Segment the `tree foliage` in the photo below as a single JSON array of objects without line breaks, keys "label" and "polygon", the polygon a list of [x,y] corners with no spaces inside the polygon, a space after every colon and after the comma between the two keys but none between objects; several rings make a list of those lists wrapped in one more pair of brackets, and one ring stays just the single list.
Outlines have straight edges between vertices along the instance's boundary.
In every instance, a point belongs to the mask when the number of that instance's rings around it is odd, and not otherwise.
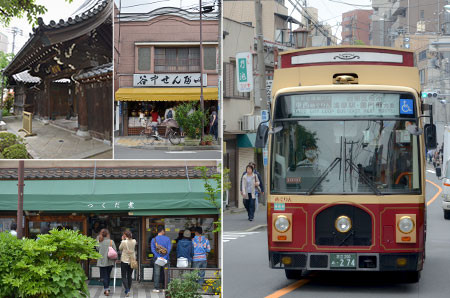
[{"label": "tree foliage", "polygon": [[0,233],[0,297],[34,297],[38,298],[63,297],[85,297],[89,296],[86,280],[86,276],[80,262],[89,259],[97,259],[102,256],[95,251],[96,240],[74,231],[64,229],[60,231],[55,229],[44,235],[38,235],[38,240],[28,239],[20,240],[8,233]]},{"label": "tree foliage", "polygon": [[[37,24],[37,17],[41,16],[47,12],[47,8],[43,5],[38,5],[36,0],[0,0],[0,23],[6,27],[10,24],[11,20],[15,17],[20,18],[26,17],[29,24]],[[70,3],[74,0],[63,0]],[[51,1],[54,2],[55,0]]]},{"label": "tree foliage", "polygon": [[[204,181],[205,195],[205,200],[209,201],[213,207],[214,206],[218,211],[218,214],[221,214],[221,203],[220,199],[222,196],[222,184],[223,186],[223,190],[226,190],[230,188],[229,179],[228,180],[229,173],[229,169],[224,168],[222,173],[218,173],[210,175],[208,173],[208,168],[204,166],[196,168],[201,171],[202,180]],[[218,220],[219,221],[215,222],[216,227],[213,232],[221,232],[221,220],[220,216]],[[223,184],[222,181],[222,176],[223,178]]]}]

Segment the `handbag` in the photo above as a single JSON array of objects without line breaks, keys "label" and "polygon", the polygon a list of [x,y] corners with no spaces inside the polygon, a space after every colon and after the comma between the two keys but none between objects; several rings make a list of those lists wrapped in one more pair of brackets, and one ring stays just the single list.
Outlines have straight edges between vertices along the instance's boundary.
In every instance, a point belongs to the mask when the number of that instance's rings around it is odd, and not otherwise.
[{"label": "handbag", "polygon": [[256,189],[258,193],[262,193],[261,189],[259,185],[258,186],[256,185],[257,179],[257,175],[255,174],[254,173],[255,177],[255,189]]},{"label": "handbag", "polygon": [[167,264],[167,260],[166,260],[163,258],[157,258],[157,261],[156,259],[155,264],[157,264],[157,265],[162,267],[163,266]]},{"label": "handbag", "polygon": [[163,246],[159,245],[156,240],[156,236],[155,239],[155,248],[158,254],[162,255],[166,255],[167,253],[167,249]]},{"label": "handbag", "polygon": [[[134,269],[138,269],[138,263],[135,257],[135,253],[133,249],[131,256],[130,254],[130,263],[129,263],[131,268]],[[126,244],[128,251],[130,251],[128,245],[128,242],[126,242],[127,244]]]},{"label": "handbag", "polygon": [[108,259],[115,260],[119,257],[118,256],[117,252],[112,246],[112,240],[110,240],[110,246],[109,246],[107,255]]},{"label": "handbag", "polygon": [[189,264],[188,259],[184,257],[181,257],[177,258],[177,267],[180,268],[187,268]]}]

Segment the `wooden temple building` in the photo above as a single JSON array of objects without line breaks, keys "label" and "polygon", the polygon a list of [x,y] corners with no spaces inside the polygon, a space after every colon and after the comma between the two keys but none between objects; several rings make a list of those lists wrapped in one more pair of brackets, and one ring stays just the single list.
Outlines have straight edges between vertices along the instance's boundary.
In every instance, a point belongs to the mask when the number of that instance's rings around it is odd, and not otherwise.
[{"label": "wooden temple building", "polygon": [[76,134],[84,138],[94,137],[108,141],[112,140],[112,78],[113,74],[112,53],[112,16],[113,0],[92,0],[86,2],[77,11],[75,15],[66,20],[52,21],[46,25],[40,17],[29,39],[12,61],[4,70],[3,75],[7,77],[9,86],[14,89],[15,95],[14,107],[16,115],[25,111],[32,112],[35,117],[46,122],[62,118],[73,119],[78,122]]}]

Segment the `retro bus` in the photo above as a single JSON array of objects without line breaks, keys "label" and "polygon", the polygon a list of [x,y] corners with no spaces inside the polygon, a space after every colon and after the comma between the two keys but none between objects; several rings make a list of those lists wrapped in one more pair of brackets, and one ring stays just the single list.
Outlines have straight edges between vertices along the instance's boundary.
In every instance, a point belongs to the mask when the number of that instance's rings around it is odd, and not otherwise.
[{"label": "retro bus", "polygon": [[269,158],[267,170],[268,183],[268,209],[267,213],[269,260],[271,268],[284,269],[287,278],[300,278],[302,271],[328,270],[333,271],[398,271],[408,283],[419,281],[425,257],[426,210],[425,197],[425,140],[429,149],[435,146],[435,127],[432,123],[423,128],[421,111],[428,106],[421,102],[418,70],[415,66],[413,52],[383,47],[337,46],[339,47],[309,48],[281,53],[281,67],[275,71],[272,92],[270,121],[258,127],[256,147],[268,146]]}]

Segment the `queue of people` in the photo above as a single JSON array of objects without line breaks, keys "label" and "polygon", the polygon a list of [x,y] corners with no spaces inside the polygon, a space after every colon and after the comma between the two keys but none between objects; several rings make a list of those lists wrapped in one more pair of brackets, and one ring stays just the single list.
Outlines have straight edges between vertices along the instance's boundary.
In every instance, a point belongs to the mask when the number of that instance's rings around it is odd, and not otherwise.
[{"label": "queue of people", "polygon": [[[207,256],[211,249],[209,241],[203,234],[202,227],[195,227],[195,235],[192,239],[190,230],[185,230],[183,234],[183,238],[178,241],[177,248],[177,267],[182,268],[199,268],[199,281],[200,286],[204,282],[205,270],[207,266]],[[154,287],[153,292],[159,293],[164,290],[165,280],[165,276],[164,272],[170,265],[170,261],[169,257],[172,247],[170,238],[165,235],[165,229],[162,225],[157,227],[157,234],[151,241],[151,248],[154,258],[153,278],[154,282]],[[109,231],[106,229],[102,229],[97,238],[98,245],[97,248],[102,257],[97,260],[97,265],[100,269],[100,276],[103,282],[104,292],[105,297],[110,295],[110,276],[114,265],[118,256],[118,251],[114,242],[111,240]],[[132,286],[132,280],[133,270],[138,268],[135,251],[137,243],[130,231],[123,231],[122,240],[119,246],[121,267],[122,282],[125,293],[125,297],[129,297]]]}]

